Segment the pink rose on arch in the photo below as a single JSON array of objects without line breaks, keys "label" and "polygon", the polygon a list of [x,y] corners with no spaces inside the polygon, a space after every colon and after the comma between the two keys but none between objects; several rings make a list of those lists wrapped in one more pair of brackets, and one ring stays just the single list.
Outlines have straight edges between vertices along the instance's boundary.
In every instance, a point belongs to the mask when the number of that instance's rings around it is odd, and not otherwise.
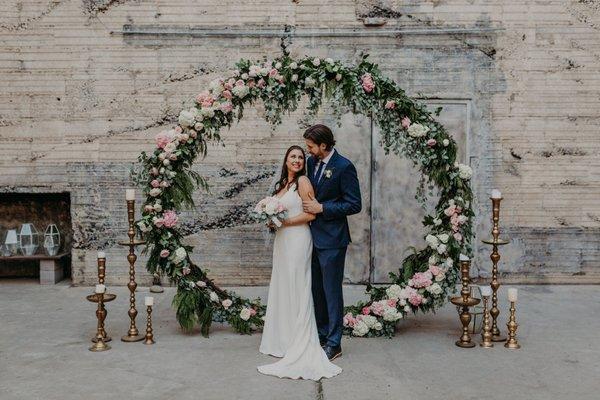
[{"label": "pink rose on arch", "polygon": [[165,258],[169,256],[170,255],[170,251],[167,249],[162,249],[160,253],[160,257]]},{"label": "pink rose on arch", "polygon": [[269,71],[269,75],[270,77],[274,77],[278,74],[278,70],[274,68]]},{"label": "pink rose on arch", "polygon": [[165,149],[163,148],[168,144],[173,141],[174,137],[174,135],[173,131],[163,131],[156,135],[155,139],[157,147],[161,149]]},{"label": "pink rose on arch", "polygon": [[432,138],[428,140],[427,143],[428,146],[431,147],[435,146],[437,143],[438,142],[434,139]]},{"label": "pink rose on arch", "polygon": [[153,166],[150,172],[151,175],[155,176],[159,175],[159,171],[158,168],[154,167]]},{"label": "pink rose on arch", "polygon": [[362,314],[365,315],[369,315],[370,313],[370,308],[367,306],[362,308]]},{"label": "pink rose on arch", "polygon": [[250,315],[253,316],[257,314],[257,312],[254,308],[250,308]]},{"label": "pink rose on arch", "polygon": [[249,80],[247,86],[250,88],[252,88],[256,86],[256,82],[253,80]]},{"label": "pink rose on arch", "polygon": [[262,88],[265,86],[265,82],[263,78],[259,79],[257,83],[257,87]]},{"label": "pink rose on arch", "polygon": [[168,228],[172,228],[176,225],[178,221],[178,217],[176,212],[172,210],[167,210],[163,215],[163,225]]},{"label": "pink rose on arch", "polygon": [[224,113],[229,113],[233,110],[233,106],[231,102],[224,102],[223,104],[222,102],[219,108]]},{"label": "pink rose on arch", "polygon": [[233,97],[232,93],[228,90],[226,90],[222,92],[222,96],[230,101]]},{"label": "pink rose on arch", "polygon": [[429,268],[429,273],[430,271],[433,276],[436,276],[443,272],[441,268],[438,266],[434,265],[430,265]]},{"label": "pink rose on arch", "polygon": [[396,105],[395,101],[391,100],[390,100],[385,103],[385,109],[395,109]]},{"label": "pink rose on arch", "polygon": [[424,272],[419,272],[415,273],[411,280],[412,282],[411,286],[415,287],[416,288],[421,288],[429,286],[432,284],[432,273],[428,271]]},{"label": "pink rose on arch", "polygon": [[405,117],[401,120],[401,124],[404,129],[408,129],[409,128],[411,124],[411,120],[407,117]]},{"label": "pink rose on arch", "polygon": [[423,297],[419,294],[416,292],[412,294],[411,294],[408,299],[409,303],[416,307],[417,306],[419,306],[423,301]]},{"label": "pink rose on arch", "polygon": [[389,307],[391,307],[395,308],[397,304],[397,299],[391,299],[387,300],[387,303]]},{"label": "pink rose on arch", "polygon": [[456,206],[454,205],[450,205],[449,207],[444,210],[444,214],[447,216],[452,216],[456,211]]},{"label": "pink rose on arch", "polygon": [[163,218],[155,218],[153,222],[156,227],[160,228],[164,225],[164,221]]},{"label": "pink rose on arch", "polygon": [[245,85],[244,81],[242,79],[238,79],[235,83],[235,86],[239,86],[237,87],[243,86]]},{"label": "pink rose on arch", "polygon": [[462,242],[462,236],[459,232],[455,232],[453,235],[453,236],[456,240],[460,242],[461,240]]},{"label": "pink rose on arch", "polygon": [[374,90],[375,86],[375,84],[372,77],[370,73],[365,73],[361,78],[361,83],[363,88],[365,92],[370,93]]},{"label": "pink rose on arch", "polygon": [[155,179],[151,181],[151,186],[154,188],[158,188],[160,186],[160,182],[156,179]]},{"label": "pink rose on arch", "polygon": [[151,205],[145,205],[144,208],[145,211],[148,212],[152,212],[153,210],[153,206]]},{"label": "pink rose on arch", "polygon": [[184,267],[182,270],[183,275],[188,275],[191,271],[192,270],[188,267]]},{"label": "pink rose on arch", "polygon": [[174,129],[177,134],[179,134],[183,132],[182,128],[179,125],[174,128]]}]

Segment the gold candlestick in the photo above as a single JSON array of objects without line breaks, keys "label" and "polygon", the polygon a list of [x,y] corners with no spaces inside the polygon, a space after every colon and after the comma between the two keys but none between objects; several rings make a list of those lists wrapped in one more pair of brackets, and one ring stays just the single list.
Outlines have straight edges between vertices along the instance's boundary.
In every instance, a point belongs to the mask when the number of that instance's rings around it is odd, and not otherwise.
[{"label": "gold candlestick", "polygon": [[468,327],[471,320],[471,316],[469,312],[469,308],[479,303],[481,300],[470,297],[470,290],[469,286],[470,280],[469,274],[470,266],[470,260],[460,260],[461,272],[461,282],[462,280],[461,296],[452,298],[451,301],[454,304],[462,307],[460,315],[460,320],[462,324],[462,334],[459,340],[455,342],[456,345],[463,348],[472,348],[476,344],[472,342]]},{"label": "gold candlestick", "polygon": [[508,244],[510,241],[499,238],[499,218],[501,197],[497,198],[491,198],[492,202],[492,218],[493,222],[492,235],[492,239],[486,239],[481,242],[492,245],[492,252],[490,256],[492,263],[492,279],[490,285],[492,289],[492,299],[490,313],[492,321],[492,326],[491,330],[493,342],[502,342],[506,340],[506,337],[502,335],[498,327],[497,319],[499,315],[500,311],[498,307],[498,302],[497,293],[500,286],[498,279],[498,262],[500,259],[500,255],[498,251],[498,246]]},{"label": "gold candlestick", "polygon": [[510,302],[511,306],[510,307],[510,311],[509,322],[507,323],[508,333],[508,339],[504,345],[505,348],[512,349],[518,349],[521,347],[516,338],[516,333],[518,326],[516,322],[515,313],[516,309],[515,308],[515,302]]},{"label": "gold candlestick", "polygon": [[[97,258],[98,272],[98,284],[105,284],[105,272],[106,258]],[[104,324],[102,324],[102,331],[101,331],[104,343],[111,341],[112,339],[107,333],[104,328]],[[103,311],[106,317],[107,312],[104,305],[106,296],[104,294],[102,304]],[[94,342],[98,341],[95,336],[92,340]]]},{"label": "gold candlestick", "polygon": [[135,342],[143,340],[144,338],[137,329],[135,320],[138,313],[136,309],[135,298],[135,291],[137,287],[137,284],[135,280],[135,262],[137,258],[135,251],[135,246],[144,243],[143,241],[137,240],[135,238],[134,218],[135,214],[135,200],[127,200],[127,208],[129,228],[128,233],[129,241],[120,242],[118,243],[129,247],[129,253],[127,257],[129,264],[129,282],[127,286],[130,292],[130,308],[128,312],[130,319],[130,326],[127,334],[120,339],[125,342]]},{"label": "gold candlestick", "polygon": [[483,324],[481,336],[482,340],[480,343],[480,346],[486,348],[490,348],[494,346],[492,340],[492,336],[490,322],[489,313],[487,307],[489,296],[483,296]]},{"label": "gold candlestick", "polygon": [[105,351],[110,349],[111,347],[105,343],[103,334],[104,330],[104,321],[106,316],[106,312],[103,305],[104,301],[104,293],[97,293],[96,297],[98,301],[98,307],[96,312],[97,320],[98,320],[97,327],[96,340],[94,344],[89,349],[90,351],[97,352]]},{"label": "gold candlestick", "polygon": [[145,339],[144,344],[149,345],[155,344],[153,333],[151,316],[152,310],[152,306],[147,306],[147,322]]}]

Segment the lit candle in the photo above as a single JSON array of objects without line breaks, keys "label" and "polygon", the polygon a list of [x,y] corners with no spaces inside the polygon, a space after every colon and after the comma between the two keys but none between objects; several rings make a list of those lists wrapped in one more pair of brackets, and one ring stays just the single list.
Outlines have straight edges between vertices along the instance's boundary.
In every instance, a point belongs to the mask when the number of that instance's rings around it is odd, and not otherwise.
[{"label": "lit candle", "polygon": [[104,284],[96,284],[95,289],[95,293],[99,294],[101,293],[105,293],[106,288]]},{"label": "lit candle", "polygon": [[511,302],[517,302],[518,294],[518,292],[516,288],[509,288],[508,291],[508,300]]},{"label": "lit candle", "polygon": [[467,256],[463,254],[460,254],[459,259],[461,261],[470,261],[470,258]]},{"label": "lit candle", "polygon": [[98,259],[105,259],[106,257],[106,255],[104,251],[98,251],[97,256]]},{"label": "lit candle", "polygon": [[488,297],[492,295],[492,288],[488,286],[479,286],[479,290],[481,290],[481,295],[484,297]]},{"label": "lit candle", "polygon": [[135,190],[133,189],[126,189],[126,200],[130,201],[131,200],[135,200]]},{"label": "lit candle", "polygon": [[149,296],[146,296],[145,299],[145,305],[148,306],[153,306],[154,298]]},{"label": "lit candle", "polygon": [[493,189],[491,194],[491,198],[494,199],[500,199],[502,198],[502,194],[501,194],[500,190],[496,189]]}]

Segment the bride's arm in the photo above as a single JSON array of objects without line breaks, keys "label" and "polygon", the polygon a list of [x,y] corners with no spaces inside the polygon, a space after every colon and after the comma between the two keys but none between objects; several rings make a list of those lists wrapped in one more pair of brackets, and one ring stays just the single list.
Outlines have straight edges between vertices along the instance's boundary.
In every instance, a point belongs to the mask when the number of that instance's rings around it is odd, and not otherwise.
[{"label": "bride's arm", "polygon": [[[298,181],[298,192],[300,196],[303,201],[307,200],[314,199],[314,191],[309,179],[305,176],[301,176]],[[288,226],[301,225],[313,221],[316,217],[315,215],[309,213],[303,212],[296,216],[284,220],[283,223],[284,226]]]}]

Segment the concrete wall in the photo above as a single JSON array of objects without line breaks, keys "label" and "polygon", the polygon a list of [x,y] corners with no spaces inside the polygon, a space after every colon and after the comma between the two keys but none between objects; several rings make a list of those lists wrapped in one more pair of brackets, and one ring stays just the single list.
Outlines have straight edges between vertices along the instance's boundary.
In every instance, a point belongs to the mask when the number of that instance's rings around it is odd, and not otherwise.
[{"label": "concrete wall", "polygon": [[[294,55],[311,55],[353,61],[363,50],[409,93],[429,103],[446,105],[442,117],[461,144],[462,157],[475,168],[473,187],[478,199],[478,240],[490,231],[488,191],[497,186],[504,192],[501,226],[514,243],[502,249],[502,269],[510,280],[532,282],[600,282],[600,206],[598,202],[600,170],[598,131],[600,83],[600,1],[322,1],[63,0],[6,0],[0,18],[0,190],[4,192],[70,192],[73,233],[73,283],[90,284],[95,280],[95,252],[102,247],[109,253],[107,284],[126,284],[125,250],[114,243],[125,236],[124,187],[130,185],[128,172],[140,151],[152,149],[154,134],[174,122],[180,108],[217,75],[231,69],[236,59],[278,56],[282,41]],[[225,133],[225,147],[215,147],[195,168],[210,179],[213,194],[196,193],[198,208],[185,214],[190,242],[198,246],[194,256],[221,283],[251,284],[267,282],[270,271],[270,238],[245,220],[244,207],[265,194],[285,148],[300,141],[301,127],[310,122],[297,111],[273,131],[262,119],[263,111],[258,104],[237,127]],[[400,161],[383,159],[376,146],[376,128],[363,118],[347,116],[336,130],[342,150],[360,165],[365,204],[377,207],[372,214],[369,209],[351,222],[355,240],[346,274],[348,281],[384,281],[406,245],[421,242],[410,228],[410,217],[420,212],[410,198],[415,189],[412,169]],[[409,193],[381,213],[377,187],[392,187],[396,193]],[[488,248],[478,247],[475,265],[481,277],[489,276]],[[139,263],[139,282],[150,282]],[[370,169],[379,163],[393,175]],[[326,109],[318,119],[333,122]],[[351,37],[339,34],[355,29]],[[386,21],[384,26],[366,25]]]}]

